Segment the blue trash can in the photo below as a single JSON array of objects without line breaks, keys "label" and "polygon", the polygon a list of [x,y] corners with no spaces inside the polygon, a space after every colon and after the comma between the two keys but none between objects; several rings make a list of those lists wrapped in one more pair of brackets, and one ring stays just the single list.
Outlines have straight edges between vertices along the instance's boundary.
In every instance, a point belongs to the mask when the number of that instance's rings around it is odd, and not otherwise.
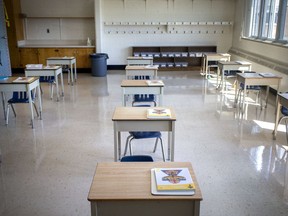
[{"label": "blue trash can", "polygon": [[94,54],[90,54],[91,62],[92,76],[101,77],[105,77],[107,74],[107,64],[108,54],[104,53],[92,53]]}]

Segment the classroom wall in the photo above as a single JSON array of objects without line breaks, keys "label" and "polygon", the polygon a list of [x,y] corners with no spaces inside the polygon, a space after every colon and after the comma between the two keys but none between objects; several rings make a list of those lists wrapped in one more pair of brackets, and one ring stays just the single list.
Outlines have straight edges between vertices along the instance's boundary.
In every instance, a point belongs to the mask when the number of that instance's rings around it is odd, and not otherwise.
[{"label": "classroom wall", "polygon": [[[235,3],[237,10],[235,10],[234,29],[232,48],[231,50],[234,51],[234,54],[232,55],[232,59],[240,59],[247,60],[252,62],[252,70],[259,72],[272,72],[278,75],[283,77],[281,82],[281,86],[280,91],[288,91],[288,47],[282,46],[274,45],[267,43],[260,42],[248,40],[242,37],[242,30],[244,27],[245,3],[245,1],[241,0],[236,0]],[[238,56],[235,52],[240,52],[239,53]]]},{"label": "classroom wall", "polygon": [[60,45],[85,45],[88,37],[94,42],[95,34],[94,7],[94,0],[48,0],[50,1],[42,0],[21,0],[21,15],[24,19],[25,39],[26,44],[36,45],[38,44],[51,45],[55,44]]},{"label": "classroom wall", "polygon": [[[122,65],[126,64],[126,58],[132,54],[131,46],[166,46],[209,45],[216,45],[219,52],[227,52],[232,45],[234,13],[234,0],[140,0],[96,0],[95,14],[101,13],[100,19],[96,20],[96,25],[101,25],[96,34],[96,39],[101,46],[96,46],[97,52],[101,52],[108,53],[109,57],[108,64],[117,65]],[[97,8],[98,4],[102,8]]]}]

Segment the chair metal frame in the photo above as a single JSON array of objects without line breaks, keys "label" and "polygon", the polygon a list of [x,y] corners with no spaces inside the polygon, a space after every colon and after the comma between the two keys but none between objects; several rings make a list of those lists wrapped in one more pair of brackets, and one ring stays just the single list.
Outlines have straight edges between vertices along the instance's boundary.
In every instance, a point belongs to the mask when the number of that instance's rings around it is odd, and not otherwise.
[{"label": "chair metal frame", "polygon": [[[133,154],[131,141],[134,139],[136,139],[132,133],[134,132],[130,132],[130,135],[127,137],[125,146],[124,155],[125,156],[126,156],[128,148],[129,145],[129,151],[131,157]],[[166,159],[165,161],[165,156],[163,142],[161,137],[161,133],[159,131],[160,135],[159,137],[148,137],[151,138],[156,138],[155,145],[153,151],[153,153],[155,153],[157,148],[158,142],[160,140],[161,147],[163,160],[165,163]],[[147,138],[143,138],[144,139],[149,139]],[[141,138],[139,138],[139,139],[143,139]],[[148,131],[147,133],[149,133]]]},{"label": "chair metal frame", "polygon": [[[28,97],[27,92],[23,91],[21,92],[13,92],[13,94],[12,98],[9,99],[7,103],[6,116],[6,125],[8,125],[9,121],[9,115],[10,105],[11,107],[13,112],[15,117],[16,117],[16,112],[14,108],[13,104],[22,103],[29,103],[29,101]],[[34,99],[35,99],[35,93],[31,91],[32,101],[32,103],[38,117],[39,117],[39,113],[36,106]]]}]

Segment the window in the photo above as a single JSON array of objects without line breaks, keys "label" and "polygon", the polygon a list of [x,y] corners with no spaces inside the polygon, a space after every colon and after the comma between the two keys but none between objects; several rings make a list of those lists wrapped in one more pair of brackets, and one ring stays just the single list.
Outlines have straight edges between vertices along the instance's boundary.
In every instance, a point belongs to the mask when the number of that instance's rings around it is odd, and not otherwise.
[{"label": "window", "polygon": [[287,9],[288,5],[287,0],[247,0],[248,3],[247,6],[246,23],[247,24],[246,29],[248,29],[245,36],[265,40],[269,40],[278,42],[287,43],[288,37],[288,14]]}]

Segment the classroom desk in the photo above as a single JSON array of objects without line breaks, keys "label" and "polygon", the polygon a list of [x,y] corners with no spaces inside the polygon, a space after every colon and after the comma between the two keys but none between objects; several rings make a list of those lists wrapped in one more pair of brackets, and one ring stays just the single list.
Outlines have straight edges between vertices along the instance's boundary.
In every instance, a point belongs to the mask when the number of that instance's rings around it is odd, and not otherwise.
[{"label": "classroom desk", "polygon": [[172,108],[168,108],[171,110],[171,118],[167,119],[147,119],[147,107],[116,107],[112,118],[114,130],[114,162],[120,160],[121,156],[121,132],[136,131],[168,131],[168,160],[174,161],[175,132],[175,123],[176,119],[174,110]]},{"label": "classroom desk", "polygon": [[125,96],[137,94],[150,94],[159,95],[159,106],[162,106],[163,104],[163,100],[164,84],[159,83],[161,84],[149,85],[147,84],[146,80],[124,80],[121,82],[122,92],[122,105],[125,106],[126,106],[126,98]]},{"label": "classroom desk", "polygon": [[[25,75],[26,77],[35,76],[54,76],[55,78],[56,83],[57,101],[59,101],[59,91],[58,76],[60,76],[62,92],[62,96],[64,96],[64,85],[63,78],[62,67],[60,66],[44,66],[44,67],[40,69],[36,68],[25,68]],[[53,96],[54,95],[51,95],[51,100]]]},{"label": "classroom desk", "polygon": [[127,65],[125,69],[126,71],[126,79],[129,79],[130,77],[139,76],[150,76],[152,80],[153,79],[157,79],[157,76],[158,66],[156,65],[138,66],[134,65],[133,66]]},{"label": "classroom desk", "polygon": [[227,71],[233,70],[246,71],[251,71],[252,66],[251,63],[247,62],[237,61],[219,61],[218,64],[219,71],[221,72],[221,84],[219,85],[218,86],[219,73],[217,73],[217,89],[222,84],[221,89],[223,93],[224,87],[224,73],[227,69]]},{"label": "classroom desk", "polygon": [[40,95],[41,95],[39,79],[39,77],[33,77],[33,80],[29,82],[20,82],[22,83],[17,82],[13,82],[14,80],[18,78],[19,77],[10,77],[6,80],[1,80],[0,83],[0,91],[2,96],[2,100],[3,108],[5,119],[6,121],[6,111],[5,106],[6,108],[5,100],[5,96],[4,92],[22,91],[26,91],[29,98],[29,102],[31,113],[31,118],[32,128],[34,128],[34,116],[32,100],[31,94],[31,90],[36,89],[39,96],[38,99],[39,113],[41,121],[42,119],[42,103]]},{"label": "classroom desk", "polygon": [[71,85],[73,85],[75,80],[76,83],[77,77],[76,60],[76,58],[74,57],[51,57],[46,59],[46,64],[49,65],[62,65],[60,66],[67,65],[70,69],[68,71],[68,84],[70,84],[70,77],[71,79]]},{"label": "classroom desk", "polygon": [[210,61],[230,61],[230,59],[231,55],[227,53],[204,53],[203,64],[202,71],[204,71],[205,77],[207,80],[208,66]]},{"label": "classroom desk", "polygon": [[[163,162],[134,162],[124,163],[106,162],[104,163],[98,163],[88,196],[91,207],[91,216],[110,216],[121,215],[130,216],[134,215],[141,216],[160,216],[158,215],[173,216],[177,215],[186,216],[200,216],[200,202],[203,198],[194,172],[190,162],[171,162],[167,163]],[[162,168],[176,168],[187,167],[189,170],[196,187],[195,195],[191,196],[156,196],[151,194],[151,174],[150,170],[157,167]]]},{"label": "classroom desk", "polygon": [[139,56],[139,57],[134,56],[131,56],[127,57],[127,64],[130,65],[153,65],[153,57],[143,57]]},{"label": "classroom desk", "polygon": [[[266,91],[266,96],[265,100],[266,102],[266,106],[267,106],[269,90],[270,85],[276,85],[277,87],[277,93],[278,93],[282,77],[279,77],[275,75],[274,77],[264,77],[262,76],[258,73],[237,73],[236,78],[236,82],[237,86],[235,89],[235,104],[237,101],[237,90],[238,90],[240,86],[240,83],[244,83],[243,96],[244,94],[243,99],[242,107],[244,111],[245,100],[246,98],[247,86],[251,85],[266,86],[267,86]],[[276,101],[277,103],[277,98]]]},{"label": "classroom desk", "polygon": [[288,93],[280,93],[278,94],[277,109],[276,113],[275,124],[273,134],[274,141],[276,138],[278,126],[280,122],[280,118],[279,118],[281,106],[283,106],[287,108],[288,106]]}]

